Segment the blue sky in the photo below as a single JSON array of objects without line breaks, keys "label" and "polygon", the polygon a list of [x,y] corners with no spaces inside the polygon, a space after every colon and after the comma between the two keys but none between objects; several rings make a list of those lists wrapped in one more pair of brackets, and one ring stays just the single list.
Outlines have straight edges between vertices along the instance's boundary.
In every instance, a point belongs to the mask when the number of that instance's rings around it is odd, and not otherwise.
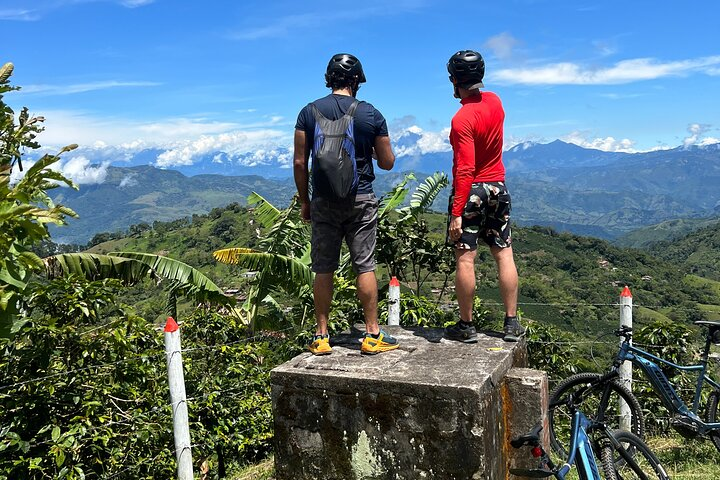
[{"label": "blue sky", "polygon": [[341,2],[319,1],[49,0],[1,0],[0,27],[4,37],[0,61],[15,63],[14,82],[24,90],[5,97],[15,108],[24,105],[47,118],[47,129],[40,140],[44,145],[82,144],[86,157],[125,154],[151,146],[164,151],[157,163],[166,166],[191,163],[205,153],[225,150],[230,156],[258,152],[272,155],[289,146],[297,113],[304,104],[327,93],[322,79],[329,57],[336,52],[351,52],[362,60],[368,81],[357,95],[382,110],[396,138],[410,130],[420,139],[412,153],[447,150],[447,126],[457,107],[445,67],[449,55],[460,49],[477,49],[486,58],[486,89],[500,94],[506,110],[506,147],[528,140],[546,142],[559,139],[606,150],[638,151],[720,141],[720,65],[719,2],[505,0],[467,4],[428,0]]}]

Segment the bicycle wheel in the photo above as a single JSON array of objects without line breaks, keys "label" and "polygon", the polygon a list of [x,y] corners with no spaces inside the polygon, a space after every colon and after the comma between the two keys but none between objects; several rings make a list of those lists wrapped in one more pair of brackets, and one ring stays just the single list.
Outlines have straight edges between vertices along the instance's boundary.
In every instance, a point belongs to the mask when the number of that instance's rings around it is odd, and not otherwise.
[{"label": "bicycle wheel", "polygon": [[[645,442],[631,432],[616,429],[612,434],[626,450],[633,452],[632,459],[642,473],[650,480],[670,480],[668,475],[658,459]],[[630,480],[642,478],[632,465],[623,458],[620,452],[614,448],[611,442],[606,439],[600,453],[601,463],[607,480]]]},{"label": "bicycle wheel", "polygon": [[[716,390],[712,392],[709,396],[706,409],[706,423],[715,423],[719,421],[720,417],[718,413],[718,404],[720,400],[720,392]],[[720,451],[720,431],[717,430],[709,432],[709,437],[718,451]]]},{"label": "bicycle wheel", "polygon": [[[601,374],[591,373],[581,373],[569,377],[558,385],[550,395],[550,405],[548,413],[550,429],[549,434],[552,449],[563,458],[567,458],[567,446],[570,440],[572,415],[568,408],[562,401],[568,394],[585,388],[600,378]],[[610,395],[608,405],[605,414],[605,424],[612,430],[620,428],[620,416],[619,399],[623,400],[629,405],[631,431],[641,438],[644,434],[644,420],[639,402],[635,396],[625,387],[614,381],[610,381]],[[576,398],[576,405],[588,418],[592,419],[596,417],[604,385],[597,385],[583,395],[583,398]]]}]

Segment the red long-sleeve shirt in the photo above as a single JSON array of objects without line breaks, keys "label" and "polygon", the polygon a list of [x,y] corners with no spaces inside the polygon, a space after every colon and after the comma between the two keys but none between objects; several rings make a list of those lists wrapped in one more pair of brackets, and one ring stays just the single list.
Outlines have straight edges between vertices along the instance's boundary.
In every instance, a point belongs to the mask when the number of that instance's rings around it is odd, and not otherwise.
[{"label": "red long-sleeve shirt", "polygon": [[453,182],[454,200],[451,212],[453,216],[462,216],[473,183],[505,181],[505,170],[502,159],[504,111],[499,97],[490,91],[481,93],[461,100],[462,106],[452,119],[450,141],[453,151]]}]

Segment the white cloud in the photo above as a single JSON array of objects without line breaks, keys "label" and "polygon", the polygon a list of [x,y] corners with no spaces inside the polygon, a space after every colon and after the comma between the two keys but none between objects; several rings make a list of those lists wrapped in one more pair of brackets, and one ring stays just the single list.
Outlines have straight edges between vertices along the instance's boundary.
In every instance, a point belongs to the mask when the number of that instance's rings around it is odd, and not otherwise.
[{"label": "white cloud", "polygon": [[91,165],[91,161],[83,155],[77,155],[62,162],[59,169],[62,174],[71,179],[77,184],[82,185],[95,184],[99,184],[104,182],[107,175],[107,168],[111,162],[104,162],[99,165]]},{"label": "white cloud", "polygon": [[5,8],[0,9],[0,20],[31,21],[35,21],[39,20],[46,14],[54,10],[60,9],[69,6],[91,3],[96,3],[100,1],[112,2],[128,8],[136,8],[154,3],[157,0],[32,0],[33,9],[24,8],[26,4],[31,3],[27,0],[2,0],[6,3]]},{"label": "white cloud", "polygon": [[64,95],[80,93],[124,87],[152,87],[161,85],[161,83],[144,81],[122,81],[111,80],[107,81],[102,81],[86,83],[66,85],[30,85],[23,87],[20,91],[21,93],[30,94],[59,95]]},{"label": "white cloud", "polygon": [[451,146],[448,138],[450,129],[446,128],[438,132],[425,131],[416,125],[412,125],[403,129],[396,133],[394,131],[392,137],[396,156],[400,157],[407,156],[413,156],[451,151]]},{"label": "white cloud", "polygon": [[485,42],[484,46],[492,51],[495,56],[500,59],[506,59],[511,58],[515,47],[521,43],[510,34],[506,32],[502,33],[492,37]]},{"label": "white cloud", "polygon": [[45,116],[45,130],[38,138],[41,144],[53,148],[77,142],[82,148],[95,148],[99,145],[103,149],[108,146],[117,150],[135,152],[149,148],[173,148],[178,144],[205,135],[218,135],[224,133],[243,131],[254,132],[270,132],[270,136],[275,136],[276,128],[281,125],[282,117],[274,117],[262,122],[243,124],[210,120],[202,118],[172,118],[151,122],[141,122],[131,119],[112,117],[99,117],[83,111],[50,110],[35,113]]},{"label": "white cloud", "polygon": [[230,34],[229,38],[235,40],[255,40],[267,38],[277,38],[291,36],[302,30],[307,30],[318,25],[337,23],[359,23],[363,18],[395,15],[409,12],[423,6],[425,2],[424,0],[396,0],[392,2],[380,2],[376,5],[371,5],[360,8],[355,8],[344,10],[338,8],[263,19],[255,19],[261,26],[250,26],[238,29]]},{"label": "white cloud", "polygon": [[135,174],[129,174],[123,178],[119,184],[119,188],[122,188],[134,186],[138,184],[137,180],[135,179],[137,175]]},{"label": "white cloud", "polygon": [[124,6],[130,8],[134,8],[147,5],[154,3],[155,0],[124,0],[120,2]]},{"label": "white cloud", "polygon": [[173,147],[160,154],[157,158],[156,165],[160,167],[169,167],[179,165],[192,165],[198,158],[211,153],[222,152],[226,153],[229,158],[238,158],[244,155],[252,154],[247,161],[252,166],[262,162],[268,151],[273,152],[273,145],[289,144],[289,135],[283,132],[275,130],[261,130],[257,131],[237,131],[213,135],[204,135],[195,140],[179,142]]},{"label": "white cloud", "polygon": [[686,147],[698,144],[698,140],[710,129],[710,125],[704,124],[695,123],[689,125],[687,129],[690,135],[683,140],[683,145]]},{"label": "white cloud", "polygon": [[[107,174],[107,169],[110,165],[110,161],[105,161],[99,164],[95,161],[91,162],[88,158],[83,155],[75,155],[68,158],[62,157],[60,161],[50,166],[51,169],[59,172],[79,185],[99,184],[105,181]],[[23,162],[23,170],[21,173],[18,168],[14,168],[11,175],[11,183],[15,183],[25,175],[29,168],[33,166],[35,162],[25,159]],[[60,185],[64,186],[67,184],[61,183]]]},{"label": "white cloud", "polygon": [[635,142],[629,139],[616,139],[610,136],[603,138],[597,138],[589,139],[581,132],[575,131],[561,138],[564,142],[571,143],[586,148],[595,149],[610,152],[636,153],[637,151],[634,147]]},{"label": "white cloud", "polygon": [[493,80],[501,83],[535,85],[595,85],[622,84],[673,76],[686,76],[692,73],[698,73],[715,74],[720,64],[720,55],[686,60],[670,62],[663,62],[650,58],[633,59],[621,61],[610,67],[592,68],[568,62],[552,64],[541,67],[510,69],[501,69],[493,75]]},{"label": "white cloud", "polygon": [[39,18],[37,12],[33,10],[23,9],[2,9],[0,12],[0,20],[32,21],[38,20]]}]

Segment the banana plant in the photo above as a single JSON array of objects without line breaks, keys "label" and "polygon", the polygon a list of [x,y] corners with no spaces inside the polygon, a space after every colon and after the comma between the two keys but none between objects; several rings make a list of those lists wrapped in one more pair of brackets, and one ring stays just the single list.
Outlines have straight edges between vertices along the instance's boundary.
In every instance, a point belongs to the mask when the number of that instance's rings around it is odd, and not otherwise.
[{"label": "banana plant", "polygon": [[256,192],[248,196],[248,204],[255,206],[255,219],[269,231],[260,242],[261,251],[242,247],[229,248],[216,251],[212,254],[217,261],[228,264],[237,265],[248,270],[258,272],[241,310],[241,315],[246,324],[254,331],[259,307],[262,303],[274,303],[271,293],[280,290],[297,297],[309,296],[312,291],[313,274],[310,268],[310,236],[309,227],[299,218],[297,198],[293,199],[290,205],[284,210],[279,210]]},{"label": "banana plant", "polygon": [[132,285],[146,278],[169,281],[170,285],[168,294],[167,313],[177,319],[177,297],[184,296],[198,302],[208,302],[224,305],[234,304],[234,299],[225,295],[222,290],[200,271],[178,260],[154,254],[135,252],[111,252],[106,255],[86,253],[71,253],[55,255],[44,259],[48,279],[52,279],[71,274],[80,275],[90,280],[109,278],[119,279],[126,285]]}]

